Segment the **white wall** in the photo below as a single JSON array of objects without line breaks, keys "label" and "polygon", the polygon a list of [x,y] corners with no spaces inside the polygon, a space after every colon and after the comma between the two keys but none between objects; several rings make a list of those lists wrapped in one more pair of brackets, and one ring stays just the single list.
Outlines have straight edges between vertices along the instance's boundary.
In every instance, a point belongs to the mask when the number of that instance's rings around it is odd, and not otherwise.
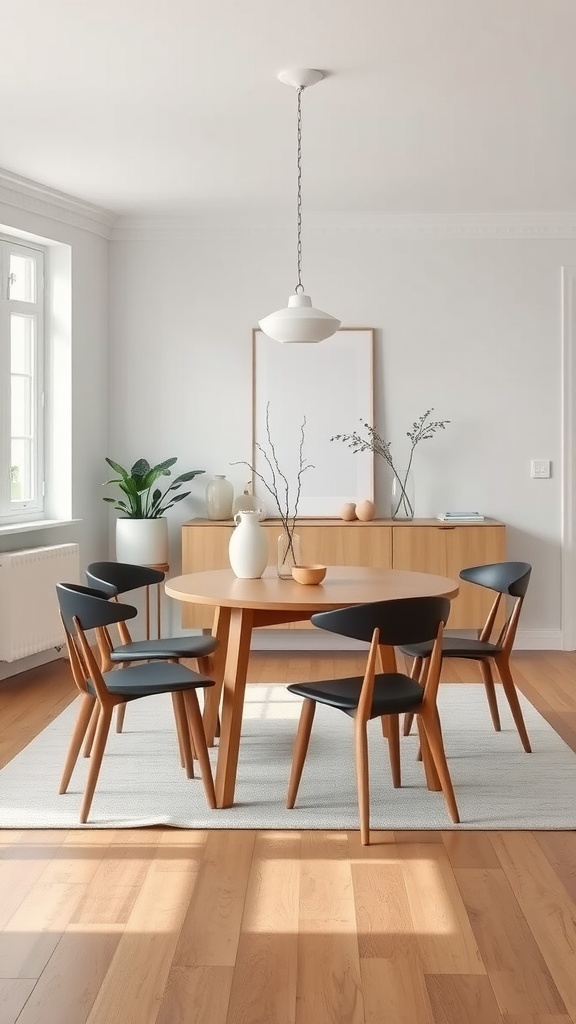
[{"label": "white wall", "polygon": [[[304,282],[316,305],[340,317],[345,326],[377,327],[375,371],[376,423],[401,463],[405,432],[428,407],[452,425],[416,450],[416,516],[428,516],[447,508],[475,508],[508,524],[508,557],[531,561],[534,574],[523,615],[523,631],[539,635],[541,646],[557,645],[561,618],[561,329],[560,266],[576,262],[576,241],[559,237],[525,238],[521,229],[499,238],[496,231],[388,231],[372,221],[344,224],[315,220],[304,236]],[[110,455],[122,462],[178,456],[180,469],[204,468],[208,475],[193,481],[194,496],[171,512],[171,573],[180,566],[180,522],[204,512],[204,487],[209,474],[225,472],[239,488],[246,471],[229,467],[234,460],[251,458],[251,329],[260,317],[284,304],[295,283],[292,231],[260,225],[243,230],[213,222],[193,231],[184,225],[155,231],[153,239],[141,231],[110,244]],[[550,480],[530,480],[530,458],[551,458],[554,473]],[[383,467],[377,465],[377,513],[389,514]],[[342,432],[355,428],[342,408]]]}]

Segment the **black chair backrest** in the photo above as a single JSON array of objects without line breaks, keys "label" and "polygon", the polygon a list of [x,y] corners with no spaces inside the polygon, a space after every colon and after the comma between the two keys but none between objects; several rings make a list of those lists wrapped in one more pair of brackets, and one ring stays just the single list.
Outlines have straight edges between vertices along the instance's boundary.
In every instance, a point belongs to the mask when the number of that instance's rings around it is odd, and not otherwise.
[{"label": "black chair backrest", "polygon": [[459,574],[461,579],[490,589],[496,592],[524,598],[528,587],[532,568],[530,563],[511,561],[464,568]]},{"label": "black chair backrest", "polygon": [[126,563],[107,561],[93,562],[86,568],[86,577],[89,586],[102,590],[110,597],[164,581],[165,573],[149,567]]},{"label": "black chair backrest", "polygon": [[332,611],[316,613],[311,616],[312,623],[318,627],[347,637],[370,642],[375,628],[380,630],[380,644],[394,646],[423,642],[435,639],[440,622],[446,624],[450,609],[450,600],[442,597],[423,597],[418,598],[397,599],[347,607]]},{"label": "black chair backrest", "polygon": [[67,632],[73,637],[77,631],[74,619],[78,620],[83,630],[106,626],[132,618],[137,615],[137,609],[133,606],[116,602],[110,602],[107,595],[100,590],[67,583],[58,583],[56,587],[58,600],[63,621]]}]

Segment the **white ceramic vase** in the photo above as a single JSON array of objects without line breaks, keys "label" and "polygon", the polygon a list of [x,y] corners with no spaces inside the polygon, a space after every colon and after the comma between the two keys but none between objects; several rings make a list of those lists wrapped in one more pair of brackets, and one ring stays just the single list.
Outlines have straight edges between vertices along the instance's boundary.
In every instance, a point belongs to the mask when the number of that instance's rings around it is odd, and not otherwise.
[{"label": "white ceramic vase", "polygon": [[153,519],[118,518],[116,522],[116,561],[127,563],[152,566],[168,564],[168,532],[166,516]]},{"label": "white ceramic vase", "polygon": [[258,511],[244,510],[236,513],[234,519],[237,524],[232,534],[229,544],[229,561],[235,575],[241,579],[255,579],[261,577],[267,564],[268,558],[268,542],[266,534],[260,525],[260,515]]}]

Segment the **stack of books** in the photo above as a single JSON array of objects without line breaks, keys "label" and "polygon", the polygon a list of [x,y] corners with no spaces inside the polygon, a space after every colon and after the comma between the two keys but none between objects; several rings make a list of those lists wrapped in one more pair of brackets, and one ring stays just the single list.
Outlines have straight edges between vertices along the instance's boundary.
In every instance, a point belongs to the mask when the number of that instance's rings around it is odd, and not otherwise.
[{"label": "stack of books", "polygon": [[444,512],[437,515],[436,519],[443,521],[474,522],[484,521],[485,516],[477,512]]}]

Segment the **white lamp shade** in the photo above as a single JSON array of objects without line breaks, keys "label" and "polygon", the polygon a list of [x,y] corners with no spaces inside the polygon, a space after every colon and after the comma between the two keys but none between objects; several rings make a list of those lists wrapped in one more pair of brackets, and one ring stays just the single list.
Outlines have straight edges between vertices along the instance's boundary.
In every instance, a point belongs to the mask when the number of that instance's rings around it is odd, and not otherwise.
[{"label": "white lamp shade", "polygon": [[335,334],[341,326],[341,321],[327,313],[312,307],[310,296],[300,293],[290,295],[288,302],[288,307],[272,313],[259,321],[259,328],[270,338],[281,343],[316,343],[324,340]]}]

